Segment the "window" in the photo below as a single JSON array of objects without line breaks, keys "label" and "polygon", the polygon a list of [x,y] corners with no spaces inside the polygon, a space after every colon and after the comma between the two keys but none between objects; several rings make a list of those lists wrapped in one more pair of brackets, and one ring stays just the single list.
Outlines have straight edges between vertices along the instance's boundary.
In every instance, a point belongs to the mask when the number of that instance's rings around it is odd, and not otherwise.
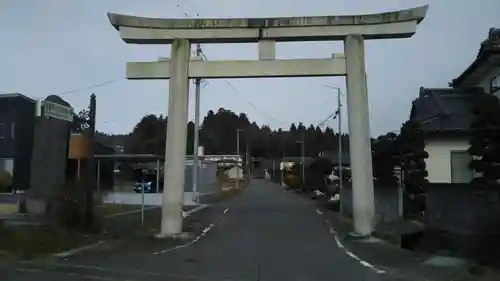
[{"label": "window", "polygon": [[5,138],[5,125],[4,123],[0,123],[0,139],[3,138]]},{"label": "window", "polygon": [[472,160],[472,156],[466,151],[450,151],[451,171],[451,183],[469,183],[473,178],[473,172],[468,166],[471,160]]},{"label": "window", "polygon": [[491,94],[494,94],[496,91],[500,90],[500,74],[499,74],[491,80],[490,91]]},{"label": "window", "polygon": [[12,123],[11,126],[11,138],[14,139],[15,139],[15,135],[16,123]]}]

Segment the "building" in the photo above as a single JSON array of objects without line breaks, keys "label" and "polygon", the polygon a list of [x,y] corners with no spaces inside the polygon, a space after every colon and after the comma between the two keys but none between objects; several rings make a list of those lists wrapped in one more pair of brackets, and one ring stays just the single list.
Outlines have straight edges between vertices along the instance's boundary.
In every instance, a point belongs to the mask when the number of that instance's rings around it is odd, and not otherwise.
[{"label": "building", "polygon": [[462,88],[479,87],[483,88],[486,93],[494,94],[500,97],[500,29],[490,28],[487,39],[482,42],[477,56],[470,66],[459,76],[453,80],[449,85],[455,88]]},{"label": "building", "polygon": [[425,149],[430,157],[426,159],[427,179],[432,183],[469,183],[474,176],[473,171],[467,168],[472,156],[468,153],[470,134],[470,124],[473,117],[471,107],[476,96],[485,93],[494,94],[500,97],[500,29],[491,28],[489,32],[487,39],[482,42],[477,57],[467,69],[449,84],[452,88],[433,89],[427,88],[421,88],[418,98],[413,101],[410,118],[419,121],[427,136]]},{"label": "building", "polygon": [[426,168],[428,172],[428,180],[432,183],[457,183],[470,182],[473,176],[472,171],[467,167],[472,157],[467,151],[469,146],[470,132],[469,128],[472,118],[471,105],[475,95],[483,92],[483,88],[459,89],[435,89],[421,88],[419,96],[413,103],[410,118],[419,121],[422,129],[426,135],[426,144],[425,149],[429,155],[426,161]]},{"label": "building", "polygon": [[10,176],[10,186],[0,186],[0,192],[10,191],[13,187],[20,190],[25,190],[29,188],[30,170],[30,165],[34,136],[35,113],[36,101],[28,97],[18,93],[4,94],[0,95],[0,172],[3,172],[4,178],[8,173]]}]

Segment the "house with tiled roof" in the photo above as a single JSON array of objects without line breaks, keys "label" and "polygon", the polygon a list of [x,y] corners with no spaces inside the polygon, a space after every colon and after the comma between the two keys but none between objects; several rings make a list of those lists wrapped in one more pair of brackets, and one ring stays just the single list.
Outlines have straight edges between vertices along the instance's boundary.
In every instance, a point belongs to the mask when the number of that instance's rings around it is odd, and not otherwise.
[{"label": "house with tiled roof", "polygon": [[458,77],[452,80],[450,86],[457,88],[482,87],[486,93],[494,94],[500,97],[500,29],[491,28],[489,31],[488,37],[482,42],[476,58],[466,70]]},{"label": "house with tiled roof", "polygon": [[473,171],[467,168],[472,156],[468,153],[470,134],[470,126],[473,116],[471,107],[478,94],[487,93],[494,94],[500,97],[500,29],[489,29],[488,38],[482,42],[477,57],[466,70],[450,83],[451,88],[421,88],[417,99],[413,100],[410,118],[419,121],[422,129],[426,134],[426,150],[430,157],[426,159],[427,179],[432,183],[468,183],[474,176]]}]

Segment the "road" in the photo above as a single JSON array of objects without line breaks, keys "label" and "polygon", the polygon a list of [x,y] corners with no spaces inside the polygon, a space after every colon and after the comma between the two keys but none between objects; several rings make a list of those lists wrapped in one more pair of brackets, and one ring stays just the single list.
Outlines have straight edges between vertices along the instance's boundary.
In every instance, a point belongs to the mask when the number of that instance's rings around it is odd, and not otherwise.
[{"label": "road", "polygon": [[222,202],[210,209],[218,215],[211,216],[213,225],[194,243],[187,241],[184,247],[176,248],[155,242],[128,241],[133,245],[107,248],[72,257],[67,260],[54,261],[49,259],[31,264],[4,265],[0,270],[1,279],[19,281],[36,279],[41,281],[74,280],[99,280],[103,281],[126,280],[134,281],[143,280],[234,280],[240,281],[261,280],[357,280],[396,280],[387,275],[379,273],[347,254],[343,248],[338,246],[323,219],[317,212],[313,202],[286,191],[275,184],[260,180],[254,180],[242,194],[228,201]]}]

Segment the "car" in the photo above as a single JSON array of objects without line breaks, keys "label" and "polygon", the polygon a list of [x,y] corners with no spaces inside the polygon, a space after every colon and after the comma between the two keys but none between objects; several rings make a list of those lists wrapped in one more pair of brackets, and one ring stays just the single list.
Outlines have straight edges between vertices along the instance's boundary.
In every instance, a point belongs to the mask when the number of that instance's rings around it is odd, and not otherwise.
[{"label": "car", "polygon": [[149,182],[136,182],[134,186],[134,191],[137,193],[142,193],[143,187],[144,189],[144,193],[152,193],[156,192],[155,188],[153,188],[153,184],[150,180]]}]

